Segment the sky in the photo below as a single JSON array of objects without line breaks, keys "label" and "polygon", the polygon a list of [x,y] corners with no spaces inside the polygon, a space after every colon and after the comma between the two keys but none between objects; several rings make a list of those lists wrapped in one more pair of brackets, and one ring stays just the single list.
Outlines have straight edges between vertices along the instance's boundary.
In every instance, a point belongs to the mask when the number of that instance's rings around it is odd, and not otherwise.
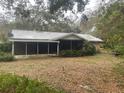
[{"label": "sky", "polygon": [[94,10],[98,4],[98,1],[100,0],[90,0],[88,5],[85,7],[90,9],[93,10]]},{"label": "sky", "polygon": [[[89,4],[87,6],[86,4],[85,11],[89,11],[87,10],[92,11],[93,11],[97,9],[98,9],[99,6],[102,1],[103,0],[89,0]],[[107,3],[111,0],[105,0],[105,3]]]}]

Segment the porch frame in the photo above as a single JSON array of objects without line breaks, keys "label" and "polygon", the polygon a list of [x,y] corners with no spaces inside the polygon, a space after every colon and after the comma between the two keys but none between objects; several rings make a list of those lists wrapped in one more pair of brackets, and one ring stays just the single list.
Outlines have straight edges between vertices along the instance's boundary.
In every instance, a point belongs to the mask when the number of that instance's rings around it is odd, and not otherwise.
[{"label": "porch frame", "polygon": [[[49,41],[45,42],[45,40],[43,43],[48,43],[48,49],[47,47],[48,55],[50,55],[50,43],[56,43],[57,44],[56,51],[57,49],[56,53],[57,57],[58,56],[60,51],[59,47],[60,41]],[[12,55],[15,56],[15,42],[20,42],[18,41],[11,41],[12,43]],[[25,45],[25,55],[28,56],[28,50],[27,52],[28,48],[28,44],[27,43],[29,42],[24,41]],[[41,43],[43,42],[31,42],[33,43],[37,43],[37,49],[36,51],[37,53],[33,55],[39,55],[39,43]],[[23,42],[22,40],[21,42]]]}]

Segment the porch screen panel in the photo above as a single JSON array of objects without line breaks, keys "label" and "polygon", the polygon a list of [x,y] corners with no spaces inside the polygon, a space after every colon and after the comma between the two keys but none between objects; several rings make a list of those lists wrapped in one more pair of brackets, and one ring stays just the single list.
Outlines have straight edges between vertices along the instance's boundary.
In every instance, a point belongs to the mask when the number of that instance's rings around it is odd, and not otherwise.
[{"label": "porch screen panel", "polygon": [[60,50],[70,50],[71,49],[70,46],[71,41],[69,40],[61,40],[60,43]]},{"label": "porch screen panel", "polygon": [[83,46],[83,41],[81,40],[61,40],[60,43],[60,50],[72,50],[70,49],[75,50],[80,50]]},{"label": "porch screen panel", "polygon": [[23,42],[14,42],[14,54],[17,55],[25,55],[26,44]]},{"label": "porch screen panel", "polygon": [[56,54],[57,52],[57,43],[50,43],[49,46],[50,44],[49,48],[50,50],[49,49],[50,54]]},{"label": "porch screen panel", "polygon": [[83,41],[79,40],[75,40],[73,41],[72,42],[72,47],[73,45],[72,49],[74,50],[78,50],[82,49],[83,45]]},{"label": "porch screen panel", "polygon": [[28,42],[27,45],[27,54],[30,55],[37,54],[37,43],[32,42]]},{"label": "porch screen panel", "polygon": [[48,43],[44,43],[44,41],[42,44],[42,42],[38,44],[39,46],[39,54],[48,54]]}]

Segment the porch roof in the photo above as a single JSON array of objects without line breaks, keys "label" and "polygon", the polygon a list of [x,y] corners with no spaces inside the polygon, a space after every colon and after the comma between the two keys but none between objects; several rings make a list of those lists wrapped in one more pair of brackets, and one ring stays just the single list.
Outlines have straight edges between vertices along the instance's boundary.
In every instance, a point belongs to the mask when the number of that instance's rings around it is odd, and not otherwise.
[{"label": "porch roof", "polygon": [[34,41],[38,42],[36,41],[43,42],[55,42],[60,39],[64,39],[62,38],[70,36],[73,36],[71,35],[76,36],[81,39],[91,42],[102,42],[102,40],[93,36],[88,34],[84,34],[70,33],[55,32],[50,32],[36,31],[21,30],[12,30],[11,35],[9,38],[10,41],[23,41],[21,42],[25,41],[29,41],[36,42]]}]

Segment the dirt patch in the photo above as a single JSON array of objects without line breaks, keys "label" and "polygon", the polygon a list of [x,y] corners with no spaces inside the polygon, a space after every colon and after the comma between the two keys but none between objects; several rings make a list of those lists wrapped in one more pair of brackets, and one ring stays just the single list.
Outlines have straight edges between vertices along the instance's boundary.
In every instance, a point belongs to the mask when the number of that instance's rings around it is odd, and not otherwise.
[{"label": "dirt patch", "polygon": [[41,58],[35,59],[23,60],[19,60],[14,62],[8,63],[0,63],[0,72],[8,73],[12,73],[23,76],[24,75],[33,79],[38,79],[39,81],[43,81],[47,82],[51,85],[55,87],[60,88],[65,90],[69,93],[121,93],[119,88],[118,88],[114,78],[114,76],[111,70],[114,64],[120,61],[120,60],[110,55],[104,54],[100,54],[102,55],[98,55],[89,57],[82,57],[68,58],[50,57]]}]

